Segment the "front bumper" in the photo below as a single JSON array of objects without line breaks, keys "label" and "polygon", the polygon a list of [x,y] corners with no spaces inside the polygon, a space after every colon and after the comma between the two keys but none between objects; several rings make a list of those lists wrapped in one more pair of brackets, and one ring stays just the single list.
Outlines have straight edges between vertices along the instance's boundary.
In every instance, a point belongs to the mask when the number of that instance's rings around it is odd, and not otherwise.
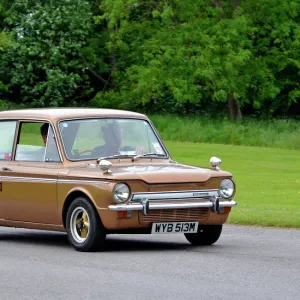
[{"label": "front bumper", "polygon": [[130,202],[127,204],[123,204],[109,205],[107,209],[114,211],[142,211],[144,215],[148,214],[150,210],[160,210],[175,209],[198,208],[210,208],[212,212],[222,212],[225,207],[232,207],[237,205],[236,201],[230,200],[222,200],[218,197],[213,197],[204,201],[182,202],[178,203],[174,202],[156,203],[152,203],[155,202],[148,199],[143,199],[138,203],[134,203]]}]

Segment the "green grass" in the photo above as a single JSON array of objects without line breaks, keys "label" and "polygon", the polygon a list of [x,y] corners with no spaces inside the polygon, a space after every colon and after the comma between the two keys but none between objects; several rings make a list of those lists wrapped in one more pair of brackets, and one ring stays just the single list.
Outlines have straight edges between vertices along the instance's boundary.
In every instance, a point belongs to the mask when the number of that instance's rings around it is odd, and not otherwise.
[{"label": "green grass", "polygon": [[234,199],[239,203],[232,211],[228,223],[239,224],[300,228],[300,152],[291,150],[226,145],[212,144],[204,144],[173,142],[168,141],[166,144],[172,156],[176,161],[188,164],[209,167],[209,158],[212,156],[217,156],[221,158],[223,162],[221,168],[232,173],[237,187],[237,192]]},{"label": "green grass", "polygon": [[212,119],[204,116],[184,117],[165,115],[154,115],[149,117],[154,123],[164,140],[192,142],[240,145],[279,148],[285,149],[300,150],[300,121],[292,120],[256,120],[248,118],[240,122],[217,118]]}]

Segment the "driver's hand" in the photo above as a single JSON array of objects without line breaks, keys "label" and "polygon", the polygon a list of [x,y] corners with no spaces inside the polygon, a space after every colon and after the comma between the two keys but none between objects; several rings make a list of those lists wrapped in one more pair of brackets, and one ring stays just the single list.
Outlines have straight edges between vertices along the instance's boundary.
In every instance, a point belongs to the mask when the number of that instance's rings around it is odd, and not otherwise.
[{"label": "driver's hand", "polygon": [[146,147],[141,146],[137,146],[135,150],[136,154],[138,155],[145,154],[147,152],[145,148]]},{"label": "driver's hand", "polygon": [[73,148],[72,153],[74,156],[78,156],[79,154],[79,150],[78,149],[74,149]]}]

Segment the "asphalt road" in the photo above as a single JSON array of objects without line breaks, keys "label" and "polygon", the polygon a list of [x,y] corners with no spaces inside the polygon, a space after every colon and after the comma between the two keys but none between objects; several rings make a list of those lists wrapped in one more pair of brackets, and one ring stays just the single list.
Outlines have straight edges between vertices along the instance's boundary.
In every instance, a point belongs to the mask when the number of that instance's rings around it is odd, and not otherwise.
[{"label": "asphalt road", "polygon": [[41,231],[35,231],[7,228],[0,228],[0,300],[47,299],[79,299],[83,300],[96,299],[232,299],[244,300],[249,299],[300,299],[300,230],[257,228],[225,225],[222,236],[214,246],[204,247],[191,247],[182,235],[113,235],[108,237],[108,244],[104,252],[92,253],[78,253],[69,246],[65,234]]}]

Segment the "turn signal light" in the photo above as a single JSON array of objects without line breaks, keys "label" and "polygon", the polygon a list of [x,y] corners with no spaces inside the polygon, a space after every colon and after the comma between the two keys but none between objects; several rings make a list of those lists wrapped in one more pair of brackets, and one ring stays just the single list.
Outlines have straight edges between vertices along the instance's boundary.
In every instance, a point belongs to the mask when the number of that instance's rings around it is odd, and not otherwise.
[{"label": "turn signal light", "polygon": [[231,211],[231,207],[224,207],[224,213],[229,213]]},{"label": "turn signal light", "polygon": [[118,218],[128,218],[129,216],[127,211],[119,211],[117,212]]}]

